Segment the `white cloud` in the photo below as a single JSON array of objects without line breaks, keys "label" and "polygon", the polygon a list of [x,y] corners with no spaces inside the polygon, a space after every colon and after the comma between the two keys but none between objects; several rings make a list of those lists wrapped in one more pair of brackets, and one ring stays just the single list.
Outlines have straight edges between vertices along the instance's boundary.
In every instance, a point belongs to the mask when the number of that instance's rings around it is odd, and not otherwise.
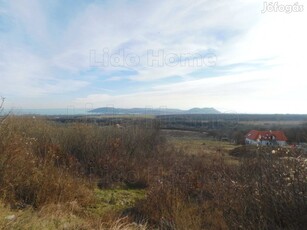
[{"label": "white cloud", "polygon": [[[81,96],[73,102],[82,107],[87,103],[93,103],[96,107],[111,104],[122,107],[143,106],[150,105],[154,107],[164,106],[185,108],[197,106],[208,106],[225,108],[242,112],[307,112],[306,108],[299,108],[295,103],[304,103],[303,99],[307,98],[305,77],[307,73],[304,62],[307,50],[306,41],[306,12],[286,14],[278,12],[261,14],[263,2],[256,0],[245,1],[241,0],[229,1],[223,0],[219,1],[197,0],[193,2],[182,0],[139,2],[129,2],[92,3],[78,12],[63,30],[60,38],[50,32],[48,26],[53,23],[47,16],[46,7],[39,1],[30,1],[13,2],[1,13],[12,16],[14,25],[10,32],[0,39],[2,51],[0,63],[2,92],[12,96],[25,96],[36,97],[61,93],[69,95],[70,92],[82,91],[86,86],[94,83],[97,78],[91,73],[80,76],[80,72],[86,71],[91,67],[90,58],[90,51],[94,49],[99,53],[106,48],[111,52],[121,49],[125,49],[140,58],[140,64],[135,66],[124,65],[120,67],[110,66],[101,69],[99,74],[107,76],[105,82],[119,82],[125,78],[132,82],[145,83],[166,79],[145,92],[118,94],[122,86],[117,89],[117,95],[111,94],[114,90],[98,86],[110,94],[101,94],[87,92],[88,96]],[[149,50],[163,50],[166,54],[175,53],[215,52],[218,61],[216,68],[205,66],[170,66],[166,65],[150,67],[147,60]],[[222,69],[227,75],[214,78],[196,80],[190,75],[197,71],[207,73]],[[167,83],[167,77],[178,76],[182,79],[182,83]],[[135,74],[124,76],[110,73],[128,70]],[[62,101],[57,107],[66,106],[69,101]],[[58,70],[65,73],[58,77]],[[279,3],[290,4],[288,0]]]},{"label": "white cloud", "polygon": [[13,48],[3,53],[0,60],[2,93],[10,96],[33,97],[38,97],[44,94],[50,94],[68,92],[75,91],[89,84],[85,81],[69,79],[62,79],[53,75],[53,71],[49,64],[49,62],[44,59],[29,52],[17,48]]},{"label": "white cloud", "polygon": [[[225,48],[224,40],[227,36],[244,33],[251,25],[255,24],[257,20],[253,9],[254,3],[240,3],[240,5],[223,1],[213,3],[212,1],[197,1],[191,5],[189,1],[159,1],[161,2],[134,4],[114,4],[115,6],[100,7],[99,4],[93,4],[87,7],[84,12],[77,17],[70,26],[64,37],[63,44],[63,51],[54,57],[56,65],[75,71],[89,67],[89,52],[94,49],[101,54],[106,47],[111,52],[119,48],[123,48],[128,50],[135,55],[141,58],[141,65],[133,68],[141,73],[131,80],[154,80],[154,78],[164,78],[181,73],[183,75],[191,72],[195,69],[190,69],[189,71],[178,68],[167,68],[165,65],[161,68],[149,68],[146,61],[148,51],[153,50],[157,52],[162,49],[165,53],[172,53],[179,54],[183,51],[193,53],[210,49],[219,50]],[[112,66],[106,69],[112,69]],[[170,70],[170,74],[166,73]]]},{"label": "white cloud", "polygon": [[[306,85],[299,85],[294,88],[290,86],[285,89],[284,82],[277,78],[269,78],[270,73],[276,75],[275,71],[267,72],[260,71],[250,74],[240,74],[217,78],[196,80],[183,83],[178,83],[156,87],[152,90],[147,92],[143,92],[114,96],[107,94],[102,94],[90,95],[85,98],[78,98],[75,103],[80,107],[87,103],[93,103],[94,107],[101,107],[111,103],[116,107],[143,107],[148,106],[157,108],[162,106],[166,106],[172,108],[190,108],[195,106],[202,107],[213,107],[240,112],[256,112],[261,113],[265,111],[273,113],[284,113],[288,111],[288,108],[295,109],[296,104],[294,103],[291,94],[296,98],[299,92],[303,92]],[[303,103],[304,97],[295,102]],[[305,110],[296,110],[302,112]]]}]

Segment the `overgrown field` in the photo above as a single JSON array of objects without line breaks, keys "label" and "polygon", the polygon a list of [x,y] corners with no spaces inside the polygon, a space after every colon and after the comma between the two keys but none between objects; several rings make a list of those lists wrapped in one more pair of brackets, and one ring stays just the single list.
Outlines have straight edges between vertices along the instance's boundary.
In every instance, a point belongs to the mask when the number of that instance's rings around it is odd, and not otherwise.
[{"label": "overgrown field", "polygon": [[[78,123],[62,124],[31,117],[9,117],[0,125],[0,228],[8,229],[192,229],[301,229],[307,225],[307,161],[302,153],[294,149],[274,149],[260,148],[252,149],[246,148],[240,151],[246,153],[249,157],[234,154],[236,145],[192,138],[188,139],[167,138],[159,129],[159,125],[152,120],[149,125],[102,126]],[[230,156],[229,151],[235,156]]]}]

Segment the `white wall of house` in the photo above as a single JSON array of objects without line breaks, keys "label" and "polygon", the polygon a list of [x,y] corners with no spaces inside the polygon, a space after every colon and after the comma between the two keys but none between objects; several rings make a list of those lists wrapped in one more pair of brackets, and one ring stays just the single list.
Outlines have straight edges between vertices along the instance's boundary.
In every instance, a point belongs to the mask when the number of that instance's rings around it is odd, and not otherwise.
[{"label": "white wall of house", "polygon": [[286,141],[277,141],[278,145],[282,146],[286,146],[287,145]]},{"label": "white wall of house", "polygon": [[[246,138],[245,141],[246,144],[249,145],[256,145],[258,144],[264,146],[271,146],[273,145],[271,141],[264,140],[260,141],[259,142],[248,138]],[[276,141],[276,144],[280,146],[284,146],[286,145],[286,141]]]},{"label": "white wall of house", "polygon": [[262,140],[261,143],[261,145],[266,146],[271,146],[275,144],[271,141],[266,140]]},{"label": "white wall of house", "polygon": [[246,138],[245,141],[245,143],[251,145],[255,145],[260,144],[258,142],[248,138]]}]

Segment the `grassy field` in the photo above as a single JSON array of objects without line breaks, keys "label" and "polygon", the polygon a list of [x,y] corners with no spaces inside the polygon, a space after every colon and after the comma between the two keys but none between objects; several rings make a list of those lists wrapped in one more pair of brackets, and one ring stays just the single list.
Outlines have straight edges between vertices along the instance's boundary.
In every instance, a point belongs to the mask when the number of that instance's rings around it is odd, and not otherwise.
[{"label": "grassy field", "polygon": [[197,156],[206,157],[209,159],[216,157],[222,157],[227,163],[232,164],[238,164],[238,159],[233,157],[229,155],[229,151],[230,151],[239,146],[229,142],[223,141],[213,140],[207,137],[205,133],[190,131],[170,130],[162,130],[163,134],[170,144],[175,146],[176,149],[185,153],[192,156]]}]

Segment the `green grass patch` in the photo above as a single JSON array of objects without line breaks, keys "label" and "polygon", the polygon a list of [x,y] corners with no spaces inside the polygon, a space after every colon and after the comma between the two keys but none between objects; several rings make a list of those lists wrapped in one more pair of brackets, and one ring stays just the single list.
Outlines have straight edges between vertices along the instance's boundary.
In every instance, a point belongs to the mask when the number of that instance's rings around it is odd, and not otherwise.
[{"label": "green grass patch", "polygon": [[145,190],[141,189],[106,189],[102,190],[98,189],[95,189],[95,193],[97,200],[96,204],[88,209],[88,210],[91,214],[98,215],[103,215],[107,213],[120,213],[125,210],[133,207],[136,201],[140,200],[145,198]]}]

